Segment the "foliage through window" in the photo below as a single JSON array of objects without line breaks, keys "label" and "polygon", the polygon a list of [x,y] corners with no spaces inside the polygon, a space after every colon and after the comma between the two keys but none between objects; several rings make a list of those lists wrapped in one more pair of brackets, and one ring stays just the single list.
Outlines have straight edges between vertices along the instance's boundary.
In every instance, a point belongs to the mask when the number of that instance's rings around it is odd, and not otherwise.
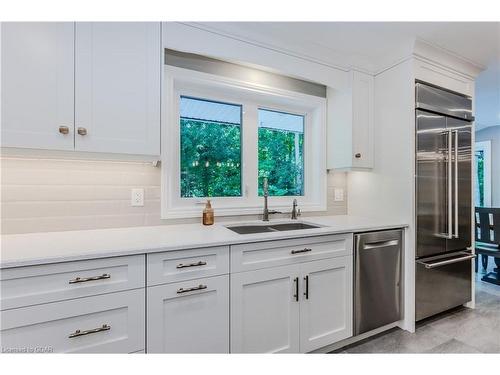
[{"label": "foliage through window", "polygon": [[268,177],[269,193],[272,196],[299,196],[303,195],[304,179],[304,116],[263,109],[259,109],[258,146],[258,161],[259,195],[263,195],[263,178]]},{"label": "foliage through window", "polygon": [[476,174],[477,172],[476,181],[476,206],[484,207],[485,203],[484,174],[484,164],[485,158],[483,150],[476,150],[475,154],[476,168]]},{"label": "foliage through window", "polygon": [[218,102],[181,96],[180,101],[180,173],[181,197],[185,198],[198,197],[234,197],[241,196],[242,192],[241,181],[242,177],[241,168],[241,141],[242,109],[241,105]]}]

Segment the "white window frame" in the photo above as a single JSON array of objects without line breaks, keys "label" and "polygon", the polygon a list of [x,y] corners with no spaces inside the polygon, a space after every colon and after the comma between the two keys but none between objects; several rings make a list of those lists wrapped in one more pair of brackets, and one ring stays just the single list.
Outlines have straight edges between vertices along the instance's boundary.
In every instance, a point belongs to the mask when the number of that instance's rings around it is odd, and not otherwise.
[{"label": "white window frame", "polygon": [[210,197],[217,216],[236,216],[262,213],[263,198],[258,196],[257,182],[258,168],[258,109],[269,109],[289,113],[304,115],[304,196],[269,197],[269,208],[285,212],[291,211],[293,199],[297,199],[299,206],[303,212],[326,211],[327,207],[326,190],[327,181],[326,160],[326,99],[318,97],[256,84],[234,79],[171,66],[165,66],[162,113],[162,160],[161,215],[162,219],[200,217],[206,198],[180,198],[180,154],[179,97],[185,96],[243,105],[242,124],[242,197]]},{"label": "white window frame", "polygon": [[[475,151],[483,151],[484,155],[484,207],[491,207],[491,189],[492,185],[491,180],[491,140],[475,142]],[[475,163],[474,161],[475,174],[474,181],[476,181],[477,176],[477,172]],[[474,199],[476,202],[476,197]],[[476,189],[479,190],[479,187]]]}]

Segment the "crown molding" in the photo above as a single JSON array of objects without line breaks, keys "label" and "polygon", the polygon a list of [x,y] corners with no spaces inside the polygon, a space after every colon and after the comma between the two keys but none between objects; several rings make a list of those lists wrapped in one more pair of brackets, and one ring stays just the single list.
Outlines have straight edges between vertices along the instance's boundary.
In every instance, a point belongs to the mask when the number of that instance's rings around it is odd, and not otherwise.
[{"label": "crown molding", "polygon": [[459,55],[421,39],[416,38],[414,42],[413,51],[413,57],[427,61],[455,71],[456,72],[474,80],[486,67],[480,64],[474,62]]},{"label": "crown molding", "polygon": [[356,65],[348,65],[337,63],[308,54],[289,49],[275,44],[267,43],[257,39],[239,36],[223,31],[219,29],[195,22],[177,22],[177,23],[224,37],[239,41],[240,42],[249,44],[300,59],[341,71],[346,72],[353,70],[364,73],[373,75],[373,71]]},{"label": "crown molding", "polygon": [[486,69],[486,67],[441,47],[419,38],[416,38],[405,46],[401,46],[392,56],[387,56],[387,60],[381,63],[377,69],[367,69],[354,64],[338,64],[329,60],[287,48],[279,45],[265,42],[252,38],[244,37],[226,32],[206,24],[202,24],[197,22],[177,22],[177,23],[216,35],[234,40],[300,59],[313,63],[322,65],[329,68],[344,72],[355,71],[376,76],[381,73],[411,58],[416,58],[434,64],[462,75],[470,79],[474,80],[480,72]]}]

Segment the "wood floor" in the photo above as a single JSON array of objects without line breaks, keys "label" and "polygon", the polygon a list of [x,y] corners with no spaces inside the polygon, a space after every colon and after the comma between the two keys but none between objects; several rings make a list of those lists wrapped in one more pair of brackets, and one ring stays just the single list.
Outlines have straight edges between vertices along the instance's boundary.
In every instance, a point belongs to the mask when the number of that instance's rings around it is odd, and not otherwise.
[{"label": "wood floor", "polygon": [[394,329],[386,333],[340,350],[339,353],[500,353],[500,287],[480,280],[484,272],[480,271],[476,276],[476,309],[461,308],[425,321],[417,325],[416,332],[412,333],[398,329]]}]

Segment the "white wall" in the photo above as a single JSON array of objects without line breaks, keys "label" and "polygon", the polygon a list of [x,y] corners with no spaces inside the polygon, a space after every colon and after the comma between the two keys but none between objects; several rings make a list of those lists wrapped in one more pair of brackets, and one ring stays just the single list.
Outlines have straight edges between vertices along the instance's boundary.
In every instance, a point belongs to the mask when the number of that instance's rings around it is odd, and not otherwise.
[{"label": "white wall", "polygon": [[[200,222],[202,206],[200,210],[200,219],[160,220],[160,168],[153,167],[150,163],[134,162],[84,161],[59,159],[51,160],[8,158],[1,158],[1,234],[74,230]],[[347,214],[347,201],[334,202],[334,188],[346,188],[346,178],[345,173],[328,174],[327,211],[319,214]],[[136,187],[145,187],[145,205],[141,207],[130,207],[130,189]],[[258,218],[258,215],[218,218],[216,208],[216,222]]]},{"label": "white wall", "polygon": [[491,190],[491,195],[492,201],[491,203],[493,207],[500,207],[500,126],[492,126],[475,132],[476,142],[491,140],[491,181],[492,185]]}]

